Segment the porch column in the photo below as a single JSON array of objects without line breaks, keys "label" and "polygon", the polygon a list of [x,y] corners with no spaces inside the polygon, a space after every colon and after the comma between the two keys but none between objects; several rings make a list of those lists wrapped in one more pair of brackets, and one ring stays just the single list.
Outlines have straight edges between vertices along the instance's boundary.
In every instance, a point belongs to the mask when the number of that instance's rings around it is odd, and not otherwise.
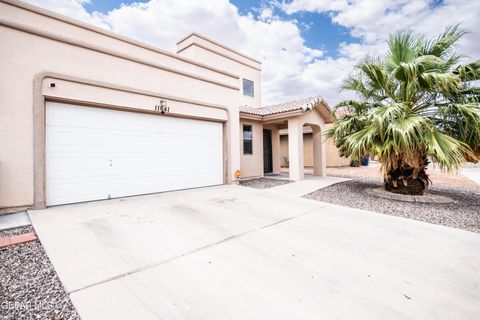
[{"label": "porch column", "polygon": [[281,159],[280,138],[280,130],[277,128],[273,128],[272,131],[272,142],[273,172],[275,174],[280,174],[281,163]]},{"label": "porch column", "polygon": [[297,119],[293,118],[288,120],[288,135],[289,157],[289,179],[295,181],[301,180],[304,178],[303,137],[303,124]]},{"label": "porch column", "polygon": [[322,141],[322,134],[321,130],[319,126],[312,126],[313,144],[313,158],[314,162],[313,175],[316,176],[326,176],[326,143]]}]

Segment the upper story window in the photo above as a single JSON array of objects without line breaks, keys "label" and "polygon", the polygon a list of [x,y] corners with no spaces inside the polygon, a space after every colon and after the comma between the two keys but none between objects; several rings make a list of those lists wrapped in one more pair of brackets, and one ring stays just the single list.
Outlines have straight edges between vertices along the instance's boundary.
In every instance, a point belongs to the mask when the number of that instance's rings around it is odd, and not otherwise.
[{"label": "upper story window", "polygon": [[243,125],[243,154],[248,155],[254,154],[253,153],[253,146],[252,126],[250,125]]},{"label": "upper story window", "polygon": [[241,79],[243,80],[243,95],[253,97],[254,95],[254,82],[250,80],[245,79]]}]

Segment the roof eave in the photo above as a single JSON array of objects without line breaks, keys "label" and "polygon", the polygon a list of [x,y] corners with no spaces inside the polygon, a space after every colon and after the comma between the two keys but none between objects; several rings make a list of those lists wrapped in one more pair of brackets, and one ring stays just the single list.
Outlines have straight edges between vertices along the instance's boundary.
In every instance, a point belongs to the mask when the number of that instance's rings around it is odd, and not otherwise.
[{"label": "roof eave", "polygon": [[319,111],[321,115],[324,119],[325,123],[330,124],[328,123],[333,123],[335,120],[332,112],[331,109],[326,101],[322,99],[320,103],[315,106],[315,108]]},{"label": "roof eave", "polygon": [[314,109],[318,111],[326,123],[334,123],[334,117],[330,107],[326,101],[320,96],[315,102],[317,102],[312,106],[305,107],[305,105],[301,106],[295,109],[288,110],[270,114],[256,114],[246,111],[240,111],[240,118],[245,119],[261,121],[267,121],[280,120],[292,117],[301,115],[305,113]]},{"label": "roof eave", "polygon": [[250,113],[240,112],[239,114],[241,119],[253,120],[262,121],[262,116],[260,115],[255,115]]},{"label": "roof eave", "polygon": [[265,115],[256,115],[244,112],[240,112],[240,118],[244,119],[255,120],[263,121],[280,120],[286,118],[303,114],[305,111],[301,109],[296,109],[298,110],[293,110],[281,112],[273,114]]}]

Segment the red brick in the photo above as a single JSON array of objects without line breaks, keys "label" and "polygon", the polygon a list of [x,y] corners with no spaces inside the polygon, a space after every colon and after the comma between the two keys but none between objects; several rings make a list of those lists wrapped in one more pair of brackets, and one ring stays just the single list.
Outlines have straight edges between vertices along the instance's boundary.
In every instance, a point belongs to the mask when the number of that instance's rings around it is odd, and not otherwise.
[{"label": "red brick", "polygon": [[1,237],[0,240],[0,248],[2,248],[10,246],[10,238],[8,237]]},{"label": "red brick", "polygon": [[10,241],[11,245],[20,244],[20,243],[24,243],[36,240],[38,238],[32,233],[25,233],[27,234],[23,234],[10,237]]}]

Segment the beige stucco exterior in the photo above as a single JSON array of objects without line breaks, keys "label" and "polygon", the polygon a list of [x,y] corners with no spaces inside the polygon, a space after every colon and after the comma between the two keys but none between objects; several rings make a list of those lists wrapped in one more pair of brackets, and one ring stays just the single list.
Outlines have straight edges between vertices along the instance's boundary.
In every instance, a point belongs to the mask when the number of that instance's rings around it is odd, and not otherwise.
[{"label": "beige stucco exterior", "polygon": [[[337,167],[348,166],[350,163],[350,159],[348,158],[341,157],[338,149],[333,142],[328,140],[324,140],[326,145],[326,167]],[[314,163],[313,154],[313,136],[310,128],[304,128],[304,134],[303,138],[304,146],[304,166],[309,168],[313,167]],[[285,160],[288,159],[288,135],[286,131],[282,131],[280,138],[280,144],[282,163],[282,167],[288,167],[288,161]],[[331,125],[327,123],[326,127],[327,131]]]},{"label": "beige stucco exterior", "polygon": [[279,156],[280,152],[280,130],[277,125],[264,125],[261,121],[240,119],[240,138],[242,141],[243,131],[243,125],[251,125],[253,138],[252,139],[253,146],[252,154],[245,154],[243,148],[243,142],[240,143],[241,153],[240,157],[241,167],[241,178],[246,179],[255,178],[264,176],[263,147],[263,130],[272,130],[272,140],[273,168],[272,173],[276,174],[280,173],[281,165],[281,160]]},{"label": "beige stucco exterior", "polygon": [[[319,142],[321,134],[325,129],[325,119],[329,118],[329,111],[325,104],[307,112],[294,112],[261,118],[240,116],[239,106],[261,107],[261,62],[198,34],[192,34],[177,42],[177,53],[171,53],[81,22],[18,1],[0,0],[0,123],[0,212],[11,211],[21,208],[43,208],[45,204],[45,106],[47,101],[68,102],[76,105],[146,113],[157,116],[180,117],[223,123],[223,161],[224,183],[237,182],[236,171],[241,169],[241,178],[246,178],[263,176],[263,130],[272,130],[273,173],[279,173],[281,164],[281,147],[280,130],[288,127],[291,177],[295,180],[303,178],[303,126],[310,123],[313,129],[312,160],[318,169],[315,174],[325,174],[325,145]],[[253,129],[253,155],[243,155],[242,132],[243,124],[251,124]],[[254,97],[242,95],[242,78],[254,81]],[[154,108],[163,99],[171,109],[169,113],[161,114]]]},{"label": "beige stucco exterior", "polygon": [[240,143],[241,155],[240,153],[241,171],[241,178],[250,178],[259,177],[263,176],[263,124],[258,121],[241,119],[240,122],[239,132],[240,140],[242,140],[243,132],[243,125],[252,125],[252,154],[245,154],[243,148],[243,143]]},{"label": "beige stucco exterior", "polygon": [[[240,139],[242,131],[243,124],[252,125],[253,141],[253,155],[244,155],[242,149],[241,162],[242,174],[241,178],[246,179],[265,175],[264,169],[263,130],[270,130],[272,134],[272,171],[267,173],[275,174],[280,173],[282,162],[288,157],[290,179],[296,181],[304,178],[304,166],[312,166],[314,175],[326,175],[327,157],[327,146],[322,135],[333,120],[327,104],[322,100],[315,100],[316,105],[306,109],[299,108],[271,114],[257,115],[246,112],[241,112]],[[309,127],[309,135],[304,135],[305,127]]]},{"label": "beige stucco exterior", "polygon": [[[334,142],[330,140],[326,140],[327,158],[327,167],[336,167],[349,166],[351,161],[350,158],[341,157],[338,148],[336,147]],[[327,131],[332,125],[333,124],[328,124],[330,125],[327,125]]]},{"label": "beige stucco exterior", "polygon": [[[262,104],[261,95],[261,64],[258,60],[249,57],[243,54],[228,48],[206,37],[194,33],[189,37],[183,39],[177,43],[177,52],[180,56],[192,59],[196,61],[200,61],[213,67],[224,70],[240,76],[241,80],[244,78],[254,82],[254,97],[243,95],[241,90],[236,102],[237,105],[248,105],[259,108]],[[242,85],[242,80],[239,83],[240,90]]]},{"label": "beige stucco exterior", "polygon": [[[0,71],[0,85],[1,107],[0,126],[2,133],[0,144],[0,208],[44,207],[44,169],[45,165],[44,142],[45,137],[44,110],[46,100],[65,101],[77,104],[156,114],[154,108],[160,99],[166,100],[171,110],[167,116],[195,118],[224,123],[224,159],[225,183],[235,181],[235,171],[240,169],[240,151],[238,101],[242,99],[241,90],[242,68],[247,66],[231,60],[242,67],[226,69],[227,63],[217,65],[218,56],[190,57],[186,54],[173,54],[150,46],[39,8],[16,1],[0,0]],[[195,41],[191,41],[190,53],[202,51],[195,49]],[[218,50],[214,43],[204,44],[212,51]],[[259,89],[256,99],[261,100]],[[246,75],[256,80],[252,74]],[[49,83],[56,83],[54,88]]]}]

